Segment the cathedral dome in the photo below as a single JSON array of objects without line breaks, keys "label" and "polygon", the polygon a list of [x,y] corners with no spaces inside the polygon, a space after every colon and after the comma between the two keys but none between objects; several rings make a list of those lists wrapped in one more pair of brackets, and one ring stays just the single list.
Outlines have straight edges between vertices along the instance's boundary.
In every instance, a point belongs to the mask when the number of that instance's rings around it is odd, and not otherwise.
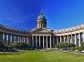
[{"label": "cathedral dome", "polygon": [[42,11],[41,11],[37,19],[39,21],[46,21],[46,20],[45,16],[44,16]]},{"label": "cathedral dome", "polygon": [[46,19],[44,15],[39,15],[37,19],[40,20],[44,20],[45,22]]}]

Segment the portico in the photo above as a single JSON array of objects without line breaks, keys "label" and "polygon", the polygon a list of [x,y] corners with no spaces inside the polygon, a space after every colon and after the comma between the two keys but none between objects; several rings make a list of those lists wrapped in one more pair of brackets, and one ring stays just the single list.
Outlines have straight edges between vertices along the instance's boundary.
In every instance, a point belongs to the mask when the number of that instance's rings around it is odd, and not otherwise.
[{"label": "portico", "polygon": [[52,38],[52,31],[51,31],[47,29],[40,29],[32,31],[32,47],[41,48],[52,48],[53,39]]},{"label": "portico", "polygon": [[51,40],[51,35],[47,34],[48,35],[44,34],[40,34],[36,35],[38,34],[33,34],[32,37],[32,47],[41,48],[51,48],[52,47]]}]

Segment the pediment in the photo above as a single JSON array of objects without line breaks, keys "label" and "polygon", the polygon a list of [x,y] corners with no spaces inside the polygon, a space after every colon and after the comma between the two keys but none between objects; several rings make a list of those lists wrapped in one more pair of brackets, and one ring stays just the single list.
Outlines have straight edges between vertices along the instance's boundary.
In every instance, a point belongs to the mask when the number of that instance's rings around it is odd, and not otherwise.
[{"label": "pediment", "polygon": [[38,29],[32,30],[32,33],[52,33],[52,30],[44,28],[42,29]]}]

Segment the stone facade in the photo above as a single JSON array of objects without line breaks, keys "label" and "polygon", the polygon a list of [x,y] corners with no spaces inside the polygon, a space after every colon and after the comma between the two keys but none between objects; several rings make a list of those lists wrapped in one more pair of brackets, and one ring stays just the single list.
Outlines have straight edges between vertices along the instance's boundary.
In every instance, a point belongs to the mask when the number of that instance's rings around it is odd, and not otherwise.
[{"label": "stone facade", "polygon": [[47,21],[45,17],[42,12],[41,10],[40,14],[37,19],[37,27],[36,28],[31,30],[32,31],[26,31],[18,30],[14,28],[9,28],[8,26],[0,25],[0,42],[1,42],[5,45],[10,45],[10,43],[17,42],[24,42],[30,45],[31,47],[36,48],[53,48],[55,44],[56,44],[60,42],[68,42],[73,43],[77,46],[75,47],[80,47],[81,45],[84,41],[84,25],[83,24],[81,25],[70,28],[69,28],[58,30],[53,31],[53,30],[47,28]]}]

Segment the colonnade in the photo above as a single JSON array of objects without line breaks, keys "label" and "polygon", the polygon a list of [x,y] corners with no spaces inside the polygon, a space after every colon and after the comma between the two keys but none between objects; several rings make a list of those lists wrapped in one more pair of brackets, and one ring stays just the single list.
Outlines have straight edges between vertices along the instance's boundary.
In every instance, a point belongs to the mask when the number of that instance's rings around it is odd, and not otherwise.
[{"label": "colonnade", "polygon": [[15,35],[11,34],[1,33],[0,36],[0,42],[4,43],[3,44],[8,46],[9,45],[11,44],[9,43],[18,42],[23,42],[28,44],[29,42],[29,36],[27,36]]},{"label": "colonnade", "polygon": [[[76,47],[80,47],[81,45],[84,41],[84,33],[77,33],[73,34],[69,34],[65,35],[53,36],[49,35],[51,36],[41,35],[32,35],[32,40],[31,44],[32,42],[32,47],[39,48],[52,48],[56,43],[63,42],[67,42],[72,43],[76,45]],[[56,36],[56,40],[55,38]]]},{"label": "colonnade", "polygon": [[[4,33],[0,33],[0,42],[3,42],[3,44],[8,46],[9,45],[11,44],[9,43],[18,42],[23,42],[29,44],[30,42],[30,46],[34,47],[35,48],[52,48],[54,45],[56,41],[56,43],[63,42],[68,42],[73,43],[77,46],[75,47],[80,47],[81,45],[84,41],[84,33],[80,32],[82,33],[69,34],[65,35],[62,34],[57,36],[51,35],[42,35],[44,34],[40,35],[32,35],[31,39],[30,36],[26,36],[16,35]],[[56,39],[55,40],[55,38],[56,38]]]},{"label": "colonnade", "polygon": [[51,36],[32,36],[32,47],[39,48],[52,48],[52,41]]},{"label": "colonnade", "polygon": [[40,24],[37,24],[37,28],[41,28],[46,27],[46,24],[42,24],[44,23]]},{"label": "colonnade", "polygon": [[73,34],[63,35],[57,36],[57,43],[62,42],[68,42],[73,43],[78,47],[82,46],[81,45],[84,41],[84,33],[77,33]]}]

